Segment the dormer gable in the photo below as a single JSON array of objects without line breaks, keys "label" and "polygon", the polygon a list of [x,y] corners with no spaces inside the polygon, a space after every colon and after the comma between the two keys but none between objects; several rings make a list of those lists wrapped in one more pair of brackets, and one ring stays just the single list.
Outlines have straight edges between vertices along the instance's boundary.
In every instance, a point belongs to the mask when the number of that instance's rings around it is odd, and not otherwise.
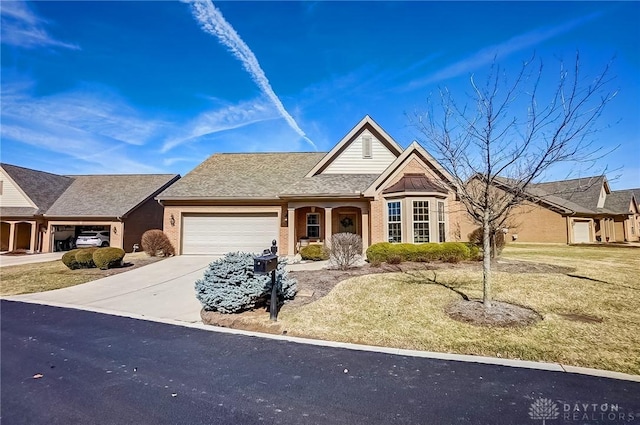
[{"label": "dormer gable", "polygon": [[37,208],[36,204],[34,203],[24,191],[4,169],[3,167],[0,167],[0,207],[22,207]]},{"label": "dormer gable", "polygon": [[[376,196],[376,194],[386,190],[388,193],[391,189],[395,189],[395,184],[389,186],[390,182],[401,178],[402,175],[408,178],[412,177],[413,171],[407,174],[406,167],[415,161],[419,166],[418,168],[427,172],[424,176],[425,180],[420,182],[428,192],[439,192],[443,193],[447,190],[456,191],[456,185],[454,177],[443,167],[418,143],[415,140],[368,188],[365,192],[365,196]],[[436,185],[439,190],[433,190]]]},{"label": "dormer gable", "polygon": [[329,152],[325,156],[305,177],[310,177],[320,174],[380,174],[402,154],[402,149],[376,122],[367,115]]},{"label": "dormer gable", "polygon": [[607,180],[604,176],[597,204],[597,208],[604,208],[604,207],[606,200],[607,195],[611,193],[611,191]]}]

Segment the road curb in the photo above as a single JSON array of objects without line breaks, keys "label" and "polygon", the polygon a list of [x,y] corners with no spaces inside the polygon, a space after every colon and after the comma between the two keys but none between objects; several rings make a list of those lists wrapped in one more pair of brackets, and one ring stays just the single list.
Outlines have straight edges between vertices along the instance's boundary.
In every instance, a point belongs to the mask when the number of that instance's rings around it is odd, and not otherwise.
[{"label": "road curb", "polygon": [[264,333],[207,325],[200,322],[188,322],[171,319],[153,317],[113,310],[81,306],[63,303],[16,299],[9,297],[0,297],[3,300],[72,309],[154,322],[177,326],[214,332],[263,338],[324,347],[340,348],[358,351],[363,351],[430,359],[454,361],[550,371],[584,375],[636,382],[640,382],[640,375],[633,375],[619,372],[565,365],[557,363],[541,362],[509,359],[481,356],[434,352],[375,346],[290,336]]}]

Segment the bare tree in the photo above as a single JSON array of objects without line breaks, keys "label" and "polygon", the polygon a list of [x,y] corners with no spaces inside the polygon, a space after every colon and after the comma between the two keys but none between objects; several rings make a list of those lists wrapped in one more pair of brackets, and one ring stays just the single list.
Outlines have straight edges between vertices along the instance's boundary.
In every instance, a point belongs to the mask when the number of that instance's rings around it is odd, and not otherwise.
[{"label": "bare tree", "polygon": [[335,267],[341,270],[346,270],[356,265],[361,257],[363,247],[362,242],[362,238],[358,235],[350,233],[338,233],[331,236],[331,245],[329,249],[330,264]]},{"label": "bare tree", "polygon": [[[466,104],[458,104],[447,87],[439,90],[439,100],[429,100],[427,111],[410,117],[411,124],[419,131],[420,140],[452,175],[457,186],[460,199],[471,219],[483,228],[483,303],[486,308],[491,308],[491,236],[505,225],[513,208],[531,198],[527,192],[530,185],[540,179],[551,167],[568,162],[592,163],[603,155],[602,149],[596,146],[593,137],[597,129],[595,125],[604,108],[615,96],[617,92],[607,89],[611,82],[610,63],[594,78],[588,80],[581,73],[579,54],[577,54],[569,70],[561,60],[558,76],[551,85],[546,82],[542,64],[532,58],[524,63],[511,80],[494,60],[485,82],[480,86],[472,75],[470,80],[472,91],[466,95]],[[438,107],[439,115],[434,114],[434,106]]]}]

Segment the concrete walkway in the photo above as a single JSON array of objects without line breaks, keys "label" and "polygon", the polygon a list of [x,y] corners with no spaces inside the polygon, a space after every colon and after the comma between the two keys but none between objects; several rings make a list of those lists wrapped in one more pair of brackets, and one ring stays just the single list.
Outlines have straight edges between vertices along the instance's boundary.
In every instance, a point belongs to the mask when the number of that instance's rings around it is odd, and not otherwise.
[{"label": "concrete walkway", "polygon": [[207,256],[176,256],[133,270],[72,287],[39,293],[6,297],[4,299],[44,304],[72,306],[82,309],[98,309],[159,319],[168,319],[193,323],[200,321],[201,305],[195,296],[194,282],[203,276],[204,270],[215,257]]},{"label": "concrete walkway", "polygon": [[26,255],[0,255],[0,267],[4,267],[8,266],[28,264],[35,263],[46,262],[58,260],[62,257],[65,252],[55,252],[53,253],[25,254]]}]

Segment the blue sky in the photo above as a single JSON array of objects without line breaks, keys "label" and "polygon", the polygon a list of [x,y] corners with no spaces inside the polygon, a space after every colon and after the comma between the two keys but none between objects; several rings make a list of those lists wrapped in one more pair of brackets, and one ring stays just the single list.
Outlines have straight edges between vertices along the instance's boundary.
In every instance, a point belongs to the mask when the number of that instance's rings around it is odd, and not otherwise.
[{"label": "blue sky", "polygon": [[[520,63],[535,54],[551,74],[558,69],[558,59],[571,60],[579,49],[584,74],[596,75],[614,55],[612,88],[620,91],[603,115],[596,143],[606,147],[621,146],[599,163],[608,168],[614,189],[640,186],[640,2],[315,2],[309,1],[200,3],[198,8],[183,2],[2,1],[1,162],[63,174],[164,172],[185,174],[215,152],[328,151],[367,113],[405,148],[418,136],[406,115],[426,109],[426,98],[443,86],[461,97],[470,90],[469,77],[485,75],[494,57],[508,72],[517,72]],[[547,177],[564,178],[567,169],[557,169]]]}]

